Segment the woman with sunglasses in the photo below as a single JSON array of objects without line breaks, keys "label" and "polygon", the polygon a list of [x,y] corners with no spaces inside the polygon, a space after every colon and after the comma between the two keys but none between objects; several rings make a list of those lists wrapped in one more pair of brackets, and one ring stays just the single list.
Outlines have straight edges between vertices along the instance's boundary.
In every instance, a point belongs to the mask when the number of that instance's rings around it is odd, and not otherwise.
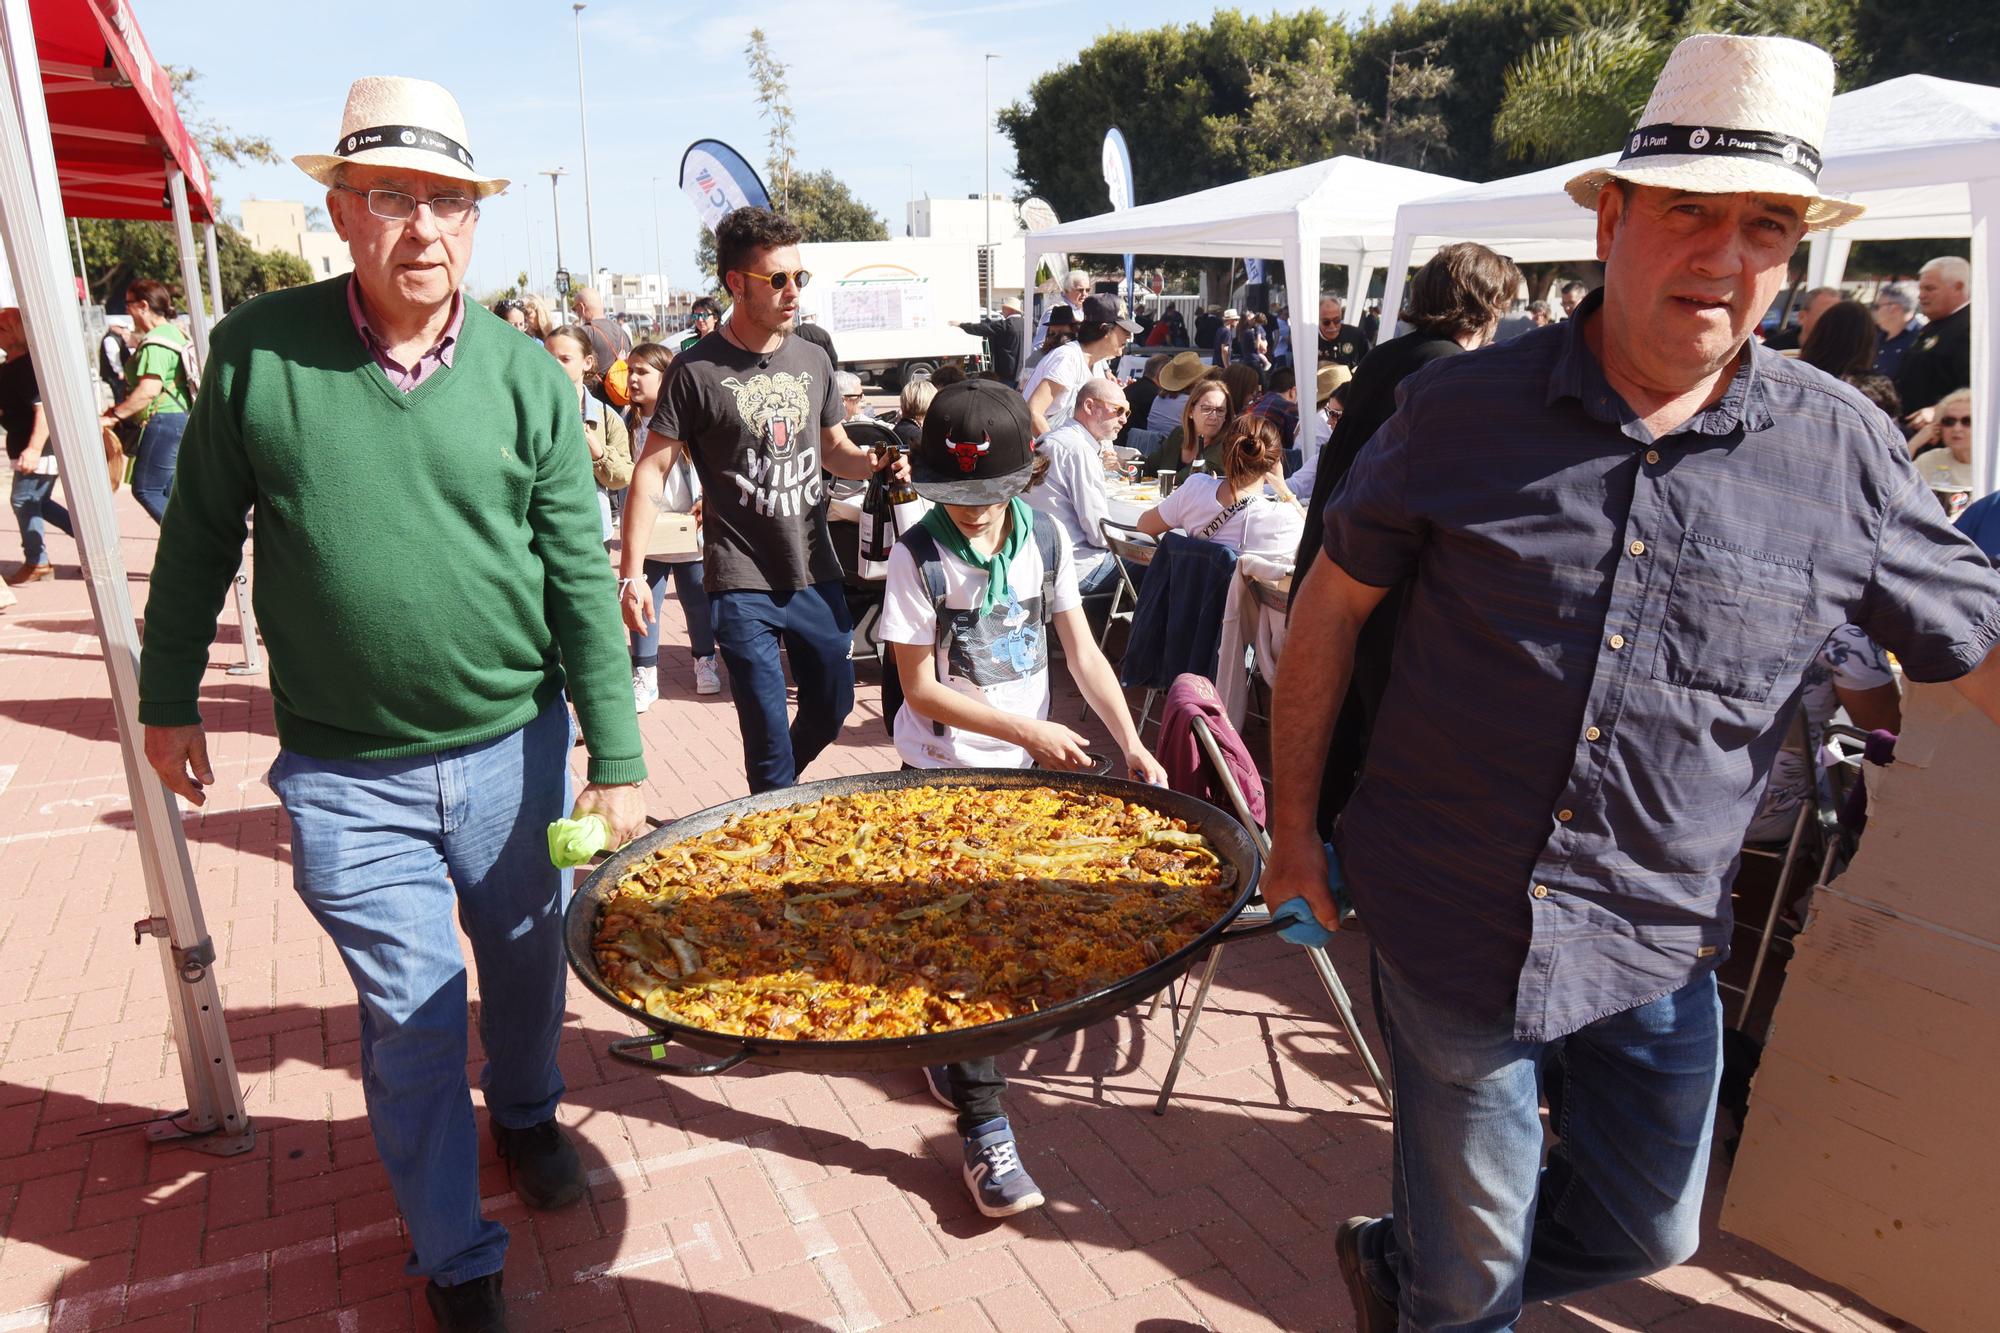
[{"label": "woman with sunglasses", "polygon": [[1910,446],[1919,472],[1931,489],[1945,495],[1970,494],[1972,483],[1972,396],[1970,388],[1960,388],[1937,401],[1934,418],[1911,439]]},{"label": "woman with sunglasses", "polygon": [[1174,472],[1177,482],[1186,479],[1198,461],[1210,475],[1219,475],[1222,459],[1222,437],[1232,418],[1229,391],[1219,373],[1211,372],[1192,387],[1182,406],[1181,422],[1142,463],[1142,475],[1153,476],[1163,472]]}]

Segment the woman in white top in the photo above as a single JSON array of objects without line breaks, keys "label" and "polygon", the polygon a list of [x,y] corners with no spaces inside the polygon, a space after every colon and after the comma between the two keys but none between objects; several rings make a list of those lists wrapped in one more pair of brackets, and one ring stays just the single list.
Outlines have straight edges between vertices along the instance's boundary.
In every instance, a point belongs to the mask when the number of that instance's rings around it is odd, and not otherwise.
[{"label": "woman in white top", "polygon": [[1972,395],[1970,389],[1958,389],[1940,399],[1933,409],[1933,419],[1909,441],[1920,474],[1931,489],[1942,492],[1970,491],[1972,483]]},{"label": "woman in white top", "polygon": [[[642,714],[657,700],[660,617],[669,581],[673,583],[686,620],[697,694],[714,695],[721,690],[720,664],[710,622],[710,602],[703,586],[704,569],[698,525],[693,545],[686,552],[645,557],[643,577],[651,595],[653,615],[642,625],[629,625],[635,709]],[[633,452],[635,461],[644,454],[648,424],[654,412],[672,353],[660,343],[643,343],[627,354],[629,395],[634,417]],[[657,509],[661,514],[690,514],[700,521],[702,489],[686,450],[663,481]]]},{"label": "woman in white top", "polygon": [[1076,342],[1063,345],[1041,359],[1023,391],[1037,439],[1071,418],[1078,391],[1089,379],[1110,376],[1111,367],[1140,326],[1125,316],[1117,298],[1092,295],[1084,300],[1084,311]]},{"label": "woman in white top", "polygon": [[1304,509],[1282,476],[1284,443],[1276,426],[1264,417],[1242,416],[1230,424],[1222,440],[1222,477],[1196,473],[1177,485],[1171,495],[1139,517],[1138,528],[1156,538],[1173,529],[1235,549],[1239,554],[1256,556],[1289,565],[1293,562],[1304,525]]}]

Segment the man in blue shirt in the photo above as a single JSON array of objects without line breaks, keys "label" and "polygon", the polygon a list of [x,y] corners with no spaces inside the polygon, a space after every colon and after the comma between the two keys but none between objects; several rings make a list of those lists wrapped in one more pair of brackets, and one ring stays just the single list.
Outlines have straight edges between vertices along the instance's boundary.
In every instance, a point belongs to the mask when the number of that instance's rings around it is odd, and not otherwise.
[{"label": "man in blue shirt", "polygon": [[[1949,681],[2000,720],[2000,573],[1943,518],[1888,420],[1845,384],[1756,345],[1753,334],[1805,232],[1847,223],[1860,209],[1819,195],[1816,179],[1834,72],[1825,53],[1791,39],[1696,36],[1678,46],[1620,162],[1569,182],[1571,198],[1594,209],[1605,282],[1563,325],[1426,367],[1402,385],[1399,411],[1365,448],[1327,509],[1324,545],[1296,601],[1277,689],[1272,858],[1261,889],[1274,908],[1302,896],[1326,926],[1336,921],[1315,814],[1327,739],[1350,673],[1355,632],[1392,587],[1408,596],[1395,662],[1361,781],[1334,835],[1340,864],[1375,951],[1377,1000],[1395,1083],[1394,1218],[1350,1220],[1335,1250],[1363,1329],[1510,1330],[1524,1306],[1669,1267],[1695,1250],[1721,1055],[1715,971],[1727,955],[1735,857],[1809,662],[1832,630],[1852,622],[1898,656],[1911,680]],[[1542,1166],[1541,1072],[1553,1059],[1565,1075],[1549,1116],[1558,1140]]]},{"label": "man in blue shirt", "polygon": [[1872,313],[1878,329],[1878,350],[1873,372],[1893,380],[1899,374],[1904,354],[1916,341],[1924,325],[1918,317],[1918,294],[1908,284],[1891,283],[1880,289],[1873,300]]}]

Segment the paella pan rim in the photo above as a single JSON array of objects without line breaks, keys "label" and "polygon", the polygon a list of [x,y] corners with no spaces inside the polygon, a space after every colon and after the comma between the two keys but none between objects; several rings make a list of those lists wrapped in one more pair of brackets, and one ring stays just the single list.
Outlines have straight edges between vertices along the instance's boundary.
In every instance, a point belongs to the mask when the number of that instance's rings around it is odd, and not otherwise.
[{"label": "paella pan rim", "polygon": [[[854,1072],[959,1062],[1041,1043],[1109,1018],[1136,999],[1152,994],[1184,974],[1218,939],[1254,894],[1261,866],[1252,838],[1230,814],[1192,795],[1120,778],[1030,770],[939,769],[886,772],[821,780],[732,800],[670,821],[610,856],[579,885],[565,911],[564,946],[571,971],[601,1000],[668,1040],[717,1055],[747,1054],[751,1061],[779,1067]],[[622,998],[598,973],[593,946],[599,907],[631,870],[661,847],[714,830],[738,816],[866,792],[941,785],[997,789],[1035,787],[1115,796],[1188,822],[1234,874],[1234,896],[1229,906],[1193,941],[1134,974],[1042,1010],[990,1023],[901,1037],[831,1040],[761,1038],[707,1030],[656,1017]]]}]

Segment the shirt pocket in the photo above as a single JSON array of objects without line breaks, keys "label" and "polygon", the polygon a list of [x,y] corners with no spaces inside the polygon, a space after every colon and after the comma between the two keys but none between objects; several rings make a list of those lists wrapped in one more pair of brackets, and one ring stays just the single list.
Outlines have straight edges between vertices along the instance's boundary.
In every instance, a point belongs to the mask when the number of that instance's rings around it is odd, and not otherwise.
[{"label": "shirt pocket", "polygon": [[1812,584],[1811,559],[1756,550],[1692,530],[1684,534],[1663,621],[1653,678],[1667,683],[1755,703],[1767,702],[1777,679],[1796,662],[1796,646],[1807,614]]}]

